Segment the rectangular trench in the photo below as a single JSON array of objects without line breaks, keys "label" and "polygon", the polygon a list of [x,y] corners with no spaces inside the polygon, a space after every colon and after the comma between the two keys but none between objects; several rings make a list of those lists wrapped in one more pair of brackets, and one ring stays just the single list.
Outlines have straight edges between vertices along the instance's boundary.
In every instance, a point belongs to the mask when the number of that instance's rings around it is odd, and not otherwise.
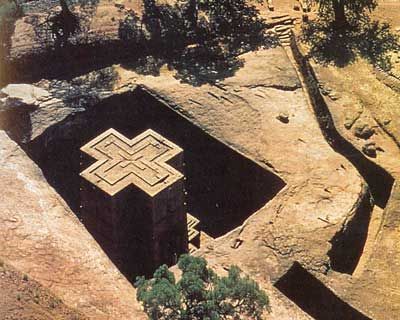
[{"label": "rectangular trench", "polygon": [[[148,129],[152,129],[184,149],[184,168],[187,211],[200,220],[199,229],[214,238],[219,237],[239,226],[251,215],[262,207],[276,195],[286,184],[281,178],[214,138],[141,88],[135,91],[110,97],[87,110],[70,116],[61,122],[49,128],[40,136],[24,147],[31,158],[39,165],[48,181],[65,200],[75,213],[80,217],[81,198],[80,193],[81,178],[79,174],[82,170],[82,155],[80,149],[83,145],[108,129],[113,128],[130,139]],[[140,270],[134,273],[150,274],[153,270]],[[121,270],[129,270],[130,266],[122,266]]]},{"label": "rectangular trench", "polygon": [[285,275],[278,280],[274,285],[279,290],[286,296],[300,307],[304,311],[315,319],[318,320],[372,320],[341,299],[320,281],[305,269],[296,261]]}]

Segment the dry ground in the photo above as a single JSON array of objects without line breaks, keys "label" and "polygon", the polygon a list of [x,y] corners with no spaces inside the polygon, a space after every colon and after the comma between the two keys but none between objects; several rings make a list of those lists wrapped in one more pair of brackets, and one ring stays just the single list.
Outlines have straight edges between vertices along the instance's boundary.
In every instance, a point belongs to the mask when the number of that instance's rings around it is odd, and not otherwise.
[{"label": "dry ground", "polygon": [[87,318],[77,311],[67,307],[61,300],[48,290],[44,288],[37,282],[29,278],[29,276],[20,272],[0,260],[0,290],[1,294],[0,303],[0,319],[7,320],[85,320]]}]

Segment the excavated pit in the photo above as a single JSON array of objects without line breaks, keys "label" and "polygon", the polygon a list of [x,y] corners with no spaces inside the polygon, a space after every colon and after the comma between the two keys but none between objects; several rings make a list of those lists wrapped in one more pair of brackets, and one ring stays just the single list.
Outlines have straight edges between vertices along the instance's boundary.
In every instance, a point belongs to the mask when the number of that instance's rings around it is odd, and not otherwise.
[{"label": "excavated pit", "polygon": [[372,320],[364,315],[342,300],[333,292],[315,277],[307,271],[297,262],[295,262],[285,275],[278,280],[274,285],[279,290],[286,296],[294,302],[304,311],[316,320],[333,320],[344,319],[359,320]]},{"label": "excavated pit", "polygon": [[60,123],[47,129],[43,134],[24,147],[27,153],[41,168],[47,180],[66,201],[79,218],[80,205],[81,159],[80,147],[109,128],[113,128],[130,139],[150,128],[184,149],[184,167],[187,211],[200,220],[199,229],[214,238],[219,237],[239,226],[252,214],[261,208],[285,186],[285,182],[276,175],[240,154],[211,136],[140,87],[133,92],[112,96],[86,111],[72,115]]}]

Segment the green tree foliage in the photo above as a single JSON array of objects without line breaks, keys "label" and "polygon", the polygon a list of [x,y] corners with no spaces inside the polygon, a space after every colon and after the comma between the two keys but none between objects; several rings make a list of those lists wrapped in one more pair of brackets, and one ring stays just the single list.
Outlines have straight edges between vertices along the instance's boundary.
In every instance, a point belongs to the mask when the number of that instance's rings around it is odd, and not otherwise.
[{"label": "green tree foliage", "polygon": [[[199,9],[204,12],[209,19],[209,23],[207,27],[210,32],[218,37],[218,39],[227,45],[229,51],[235,50],[235,48],[239,48],[244,44],[251,46],[251,44],[262,42],[261,41],[264,28],[264,21],[259,17],[259,13],[256,7],[249,5],[249,1],[243,0],[222,0],[218,1],[210,0],[199,0]],[[255,1],[261,3],[262,0]]]},{"label": "green tree foliage", "polygon": [[349,24],[348,23],[346,13],[359,18],[364,15],[367,10],[371,11],[376,8],[377,4],[377,0],[315,0],[315,2],[319,4],[320,12],[324,14],[333,14],[335,26],[338,27],[343,27]]},{"label": "green tree foliage", "polygon": [[[210,0],[179,0],[173,5],[165,4],[160,6],[155,0],[144,0],[143,24],[151,34],[153,39],[157,39],[157,41],[164,39],[168,42],[180,40],[181,43],[213,39],[218,38],[218,41],[227,42],[234,38],[240,39],[239,43],[248,42],[248,40],[258,38],[262,32],[264,27],[263,21],[259,16],[259,11],[245,0],[222,0],[218,1]],[[262,2],[262,0],[257,0],[257,2]]]},{"label": "green tree foliage", "polygon": [[[254,27],[254,22],[261,23],[254,19],[258,14],[256,8],[248,5],[248,1],[244,0],[222,0],[218,1],[210,0],[198,0],[198,7],[205,12],[210,19],[212,30],[218,34],[227,34],[239,32],[247,32],[248,27]],[[261,3],[262,0],[255,1]]]},{"label": "green tree foliage", "polygon": [[137,289],[137,299],[143,303],[145,311],[151,320],[189,320],[250,319],[260,320],[263,312],[269,310],[269,302],[265,292],[261,290],[257,283],[247,276],[242,276],[239,267],[231,266],[226,277],[219,277],[208,267],[205,259],[182,254],[177,265],[183,273],[181,278],[178,282],[165,264],[155,271],[153,279],[147,280],[143,277],[138,277],[135,285]]}]

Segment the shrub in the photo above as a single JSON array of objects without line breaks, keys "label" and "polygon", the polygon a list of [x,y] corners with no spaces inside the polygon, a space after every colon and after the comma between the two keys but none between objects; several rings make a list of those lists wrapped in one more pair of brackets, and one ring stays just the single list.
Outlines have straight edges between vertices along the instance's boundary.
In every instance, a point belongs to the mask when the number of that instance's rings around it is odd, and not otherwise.
[{"label": "shrub", "polygon": [[177,265],[182,272],[181,278],[178,282],[165,264],[155,271],[153,279],[147,280],[143,277],[138,277],[135,285],[137,289],[137,299],[142,302],[149,319],[168,320],[191,320],[200,319],[207,320],[230,319],[244,319],[243,317],[259,320],[264,312],[269,310],[269,301],[267,296],[255,281],[246,276],[242,276],[239,267],[231,266],[226,277],[219,277],[208,267],[205,259],[182,254]]}]

